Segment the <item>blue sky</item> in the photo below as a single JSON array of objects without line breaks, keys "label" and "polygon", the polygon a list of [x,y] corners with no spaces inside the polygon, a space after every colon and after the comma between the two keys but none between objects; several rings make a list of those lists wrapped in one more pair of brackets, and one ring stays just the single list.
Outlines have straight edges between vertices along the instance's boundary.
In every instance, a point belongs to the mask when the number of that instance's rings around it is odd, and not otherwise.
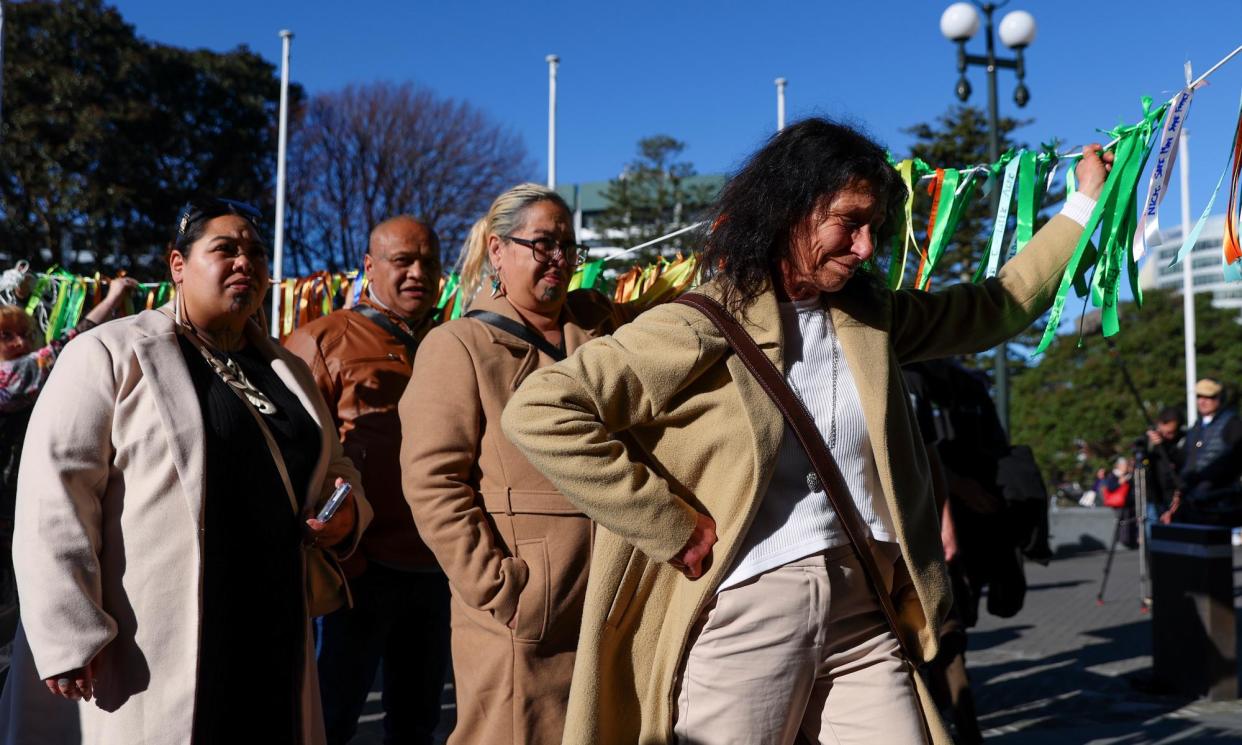
[{"label": "blue sky", "polygon": [[[559,54],[558,182],[611,179],[632,156],[638,138],[663,132],[688,142],[687,156],[702,173],[731,169],[775,129],[775,77],[788,78],[789,119],[819,113],[860,123],[899,154],[910,142],[900,129],[940,114],[954,101],[955,48],[940,35],[937,22],[948,1],[801,2],[770,3],[685,0],[609,2],[323,2],[319,0],[217,0],[211,3],[123,0],[116,5],[142,36],[165,43],[226,51],[242,43],[278,63],[281,28],[294,30],[292,77],[312,93],[377,79],[418,82],[446,95],[467,99],[520,133],[538,167],[535,178],[546,174],[547,53]],[[1036,120],[1020,136],[1033,143],[1055,136],[1074,144],[1101,138],[1094,130],[1138,119],[1141,94],[1167,99],[1179,87],[1186,58],[1201,72],[1242,41],[1242,0],[1120,1],[1015,0],[996,15],[1019,9],[1033,13],[1040,31],[1026,55],[1031,102],[1021,111],[1012,103],[1014,76],[1002,70],[999,86],[1002,113]],[[1227,159],[1242,83],[1242,54],[1213,77],[1211,85],[1196,96],[1188,126],[1191,137],[1191,210],[1197,216]],[[986,105],[984,72],[976,67],[969,72],[975,105]],[[1176,179],[1161,214],[1165,225],[1179,221]],[[968,49],[983,53],[979,35]]]}]

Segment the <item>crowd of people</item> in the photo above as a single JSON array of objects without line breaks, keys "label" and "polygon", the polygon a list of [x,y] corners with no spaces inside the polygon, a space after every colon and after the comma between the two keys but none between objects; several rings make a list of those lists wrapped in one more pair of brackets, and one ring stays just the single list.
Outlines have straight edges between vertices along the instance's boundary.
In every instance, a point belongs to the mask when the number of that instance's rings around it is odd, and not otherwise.
[{"label": "crowd of people", "polygon": [[[1242,523],[1242,423],[1223,383],[1213,378],[1202,378],[1195,385],[1197,420],[1186,428],[1182,409],[1169,406],[1161,410],[1144,436],[1135,440],[1134,453],[1118,456],[1111,471],[1101,468],[1097,474],[1094,495],[1103,505],[1116,510],[1121,528],[1120,542],[1131,548],[1137,547],[1139,524],[1145,525],[1149,535],[1152,524],[1184,523],[1236,527]],[[1144,487],[1140,504],[1139,485]]]},{"label": "crowd of people", "polygon": [[[32,408],[15,491],[13,562],[22,611],[10,676],[0,701],[0,738],[12,743],[348,743],[374,680],[382,667],[385,742],[429,743],[438,723],[443,680],[451,658],[457,714],[450,743],[952,742],[936,701],[952,706],[957,732],[969,741],[955,623],[968,626],[983,584],[1004,604],[1003,579],[970,524],[995,509],[1006,479],[972,471],[969,438],[990,441],[984,418],[957,419],[958,435],[940,435],[905,383],[901,365],[984,350],[1024,329],[1046,310],[1111,166],[1111,154],[1089,145],[1077,167],[1078,190],[997,278],[935,292],[892,291],[862,266],[873,257],[907,192],[881,147],[851,127],[812,118],[775,134],[723,188],[703,244],[708,277],[691,302],[641,309],[567,286],[586,249],[576,242],[570,209],[554,190],[526,183],[501,194],[473,228],[462,255],[462,285],[473,299],[464,318],[443,322],[435,318],[441,247],[432,227],[409,216],[392,217],[373,230],[365,262],[369,288],[357,304],[302,327],[279,346],[263,331],[268,256],[253,209],[221,198],[194,199],[178,214],[168,257],[176,301],[87,331],[63,347]],[[1204,423],[1198,463],[1213,451],[1219,417]],[[342,482],[353,490],[333,517],[320,510]],[[919,669],[939,660],[946,671],[928,685]],[[1195,507],[1189,484],[1172,514]]]}]

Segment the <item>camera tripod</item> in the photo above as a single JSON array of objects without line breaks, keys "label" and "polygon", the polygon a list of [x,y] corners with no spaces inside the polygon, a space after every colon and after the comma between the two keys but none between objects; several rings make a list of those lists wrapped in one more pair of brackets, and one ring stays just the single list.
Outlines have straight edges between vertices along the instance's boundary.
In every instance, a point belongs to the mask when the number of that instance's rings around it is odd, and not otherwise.
[{"label": "camera tripod", "polygon": [[1140,612],[1145,614],[1149,611],[1151,603],[1147,558],[1147,473],[1150,464],[1145,450],[1136,449],[1135,458],[1136,467],[1132,479],[1132,489],[1134,512],[1133,517],[1124,517],[1124,512],[1118,514],[1113,537],[1104,568],[1097,599],[1097,605],[1103,605],[1106,586],[1109,578],[1115,552],[1123,530],[1132,525],[1137,525],[1137,533],[1139,557]]}]

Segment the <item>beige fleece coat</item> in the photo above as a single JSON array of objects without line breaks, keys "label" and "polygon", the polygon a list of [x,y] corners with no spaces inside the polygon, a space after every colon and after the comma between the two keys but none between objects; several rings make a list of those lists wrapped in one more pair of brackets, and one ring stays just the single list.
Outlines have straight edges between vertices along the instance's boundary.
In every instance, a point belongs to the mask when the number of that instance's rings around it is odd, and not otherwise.
[{"label": "beige fleece coat", "polygon": [[[690,307],[673,304],[652,309],[611,336],[585,345],[567,361],[532,373],[509,403],[502,420],[506,434],[563,494],[598,524],[564,740],[565,744],[671,743],[676,678],[695,621],[733,561],[770,481],[784,430],[782,416],[708,319]],[[840,343],[856,380],[882,488],[918,599],[899,608],[904,635],[926,660],[935,656],[941,623],[951,603],[928,465],[898,367],[902,363],[984,350],[1019,332],[1047,309],[1082,229],[1074,220],[1057,215],[997,277],[978,285],[957,285],[937,293],[891,290],[860,274],[840,292],[826,296]],[[700,580],[691,582],[665,562],[688,542],[697,509],[714,517],[719,537],[710,568]],[[768,290],[739,319],[772,361],[783,369],[783,342],[776,295]],[[925,690],[920,690],[936,744],[950,742]],[[719,298],[721,287],[714,282],[697,290]],[[628,447],[613,433],[626,433]]]}]

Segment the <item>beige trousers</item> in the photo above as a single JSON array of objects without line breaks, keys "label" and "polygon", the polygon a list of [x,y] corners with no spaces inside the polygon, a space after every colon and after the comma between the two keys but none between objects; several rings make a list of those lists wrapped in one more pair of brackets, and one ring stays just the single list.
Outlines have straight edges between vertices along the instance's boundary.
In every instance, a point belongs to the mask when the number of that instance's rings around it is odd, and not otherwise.
[{"label": "beige trousers", "polygon": [[[918,697],[879,605],[849,545],[795,561],[720,592],[698,620],[680,678],[674,732],[680,745],[793,745],[800,731],[805,741],[826,745],[926,743]],[[876,559],[890,589],[896,580],[898,593],[910,582],[896,544],[876,544]]]}]

